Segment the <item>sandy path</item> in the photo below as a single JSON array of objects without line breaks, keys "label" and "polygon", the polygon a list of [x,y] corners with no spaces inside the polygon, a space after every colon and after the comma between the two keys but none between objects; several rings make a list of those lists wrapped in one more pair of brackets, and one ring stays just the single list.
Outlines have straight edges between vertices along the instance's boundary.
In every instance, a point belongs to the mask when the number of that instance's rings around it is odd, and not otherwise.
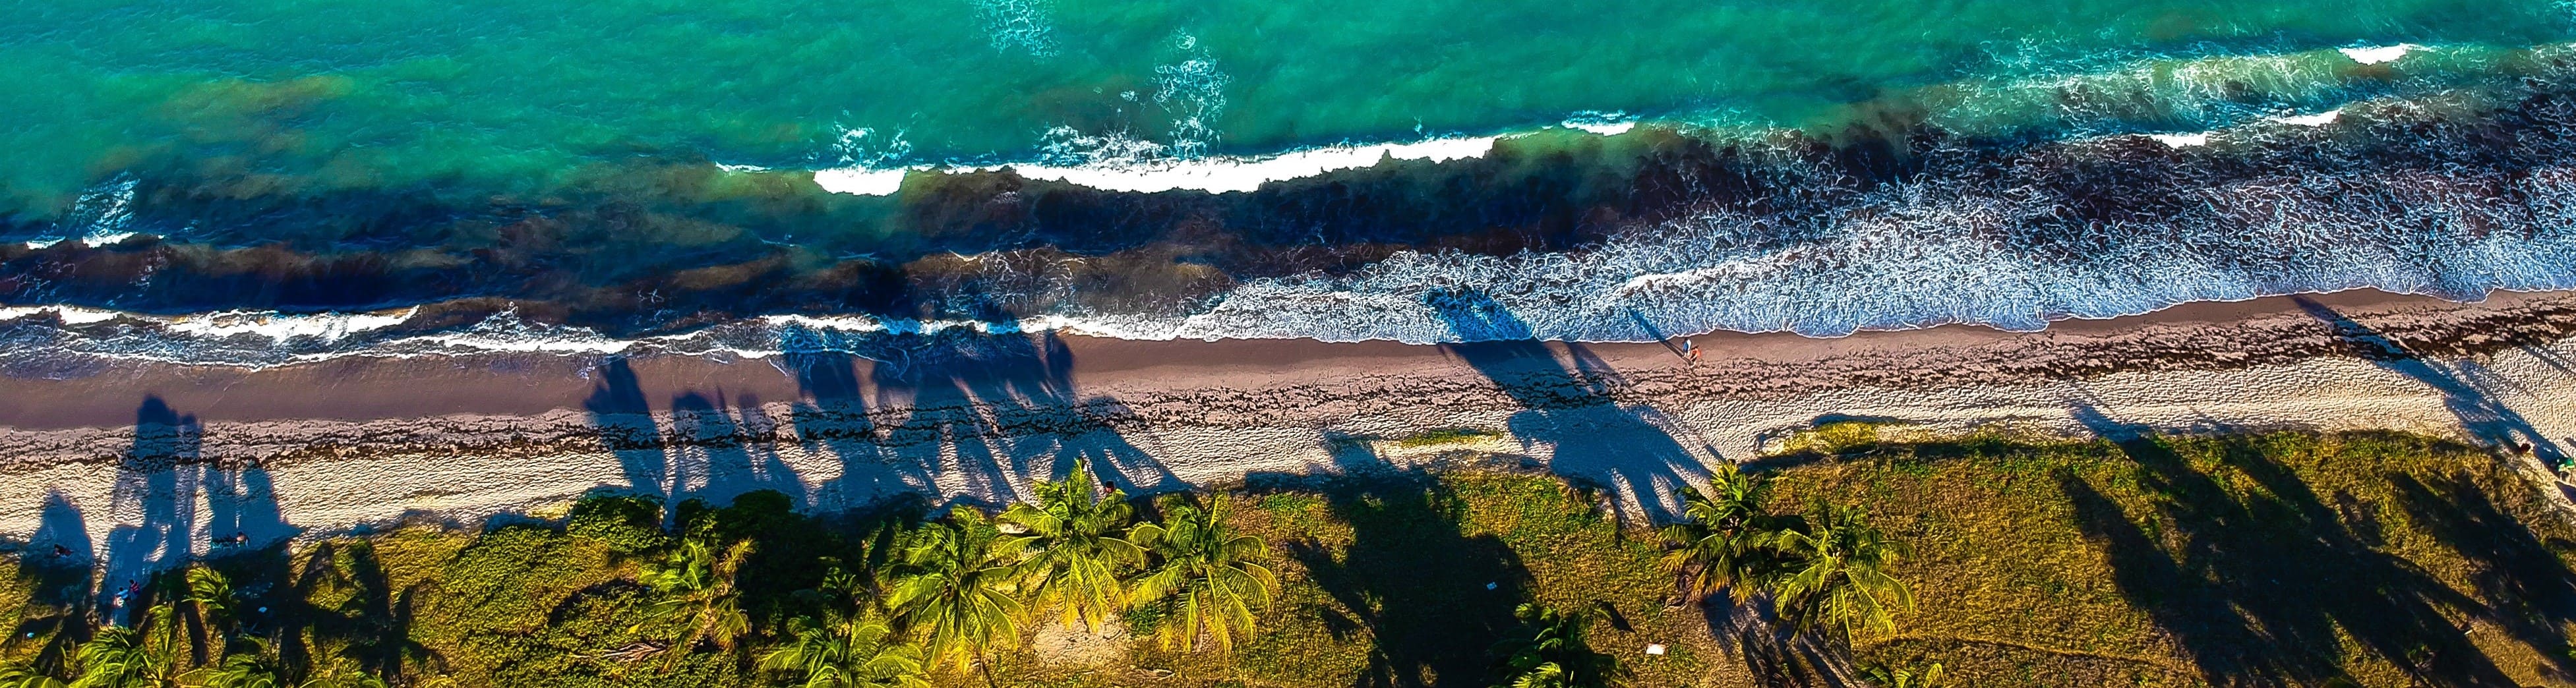
[{"label": "sandy path", "polygon": [[[1664,346],[1506,343],[1445,347],[1297,342],[1119,342],[1075,339],[986,342],[898,365],[843,358],[725,363],[695,359],[346,362],[262,371],[135,368],[71,380],[1,380],[0,534],[106,560],[111,579],[210,548],[236,532],[255,544],[420,518],[466,522],[496,514],[543,512],[596,489],[724,499],[754,489],[780,489],[815,509],[855,506],[908,490],[951,500],[1001,501],[1079,457],[1110,468],[1122,483],[1149,489],[1412,465],[1462,447],[1514,455],[1612,488],[1625,515],[1664,515],[1671,490],[1718,461],[1754,458],[1763,443],[1830,414],[1895,419],[1946,431],[1998,424],[2062,434],[2227,427],[2389,428],[2450,435],[2555,457],[2576,429],[2576,294],[2514,295],[2474,306],[2352,293],[2318,300],[2212,304],[2122,321],[2075,323],[2034,335],[1954,327],[1818,341],[1780,336],[1701,336],[1711,358],[1693,368]],[[1471,429],[1486,437],[1410,448],[1398,439],[1434,429]]]}]

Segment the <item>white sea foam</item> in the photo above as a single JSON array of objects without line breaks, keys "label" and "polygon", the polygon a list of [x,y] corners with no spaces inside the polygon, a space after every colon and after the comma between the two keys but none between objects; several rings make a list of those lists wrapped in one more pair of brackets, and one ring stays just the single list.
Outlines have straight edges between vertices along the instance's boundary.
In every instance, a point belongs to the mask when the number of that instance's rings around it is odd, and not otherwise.
[{"label": "white sea foam", "polygon": [[1633,121],[1621,121],[1623,122],[1604,123],[1566,122],[1566,126],[1604,136],[1612,136],[1624,133],[1634,129],[1637,123]]},{"label": "white sea foam", "polygon": [[814,182],[824,190],[833,193],[869,196],[883,196],[892,195],[899,192],[904,176],[911,170],[904,168],[878,170],[862,168],[831,168],[813,171],[812,175]]},{"label": "white sea foam", "polygon": [[1171,114],[1169,154],[1181,160],[1194,160],[1205,156],[1206,151],[1218,141],[1220,134],[1215,126],[1228,104],[1223,90],[1232,80],[1198,44],[1197,39],[1187,34],[1175,34],[1175,40],[1183,51],[1195,51],[1195,56],[1173,64],[1160,65],[1155,68],[1157,88],[1151,99]]},{"label": "white sea foam", "polygon": [[1581,130],[1604,136],[1613,136],[1625,133],[1635,128],[1638,121],[1622,112],[1583,112],[1564,120],[1561,125],[1568,128]]},{"label": "white sea foam", "polygon": [[2421,46],[2401,43],[2396,45],[2368,47],[2350,47],[2337,49],[2343,54],[2358,63],[2366,65],[2384,63],[2399,59],[2411,52],[2421,48]]},{"label": "white sea foam", "polygon": [[[2259,175],[2181,191],[2162,211],[2091,217],[2073,207],[2085,190],[2030,183],[2026,176],[1967,183],[1988,159],[1935,150],[1923,174],[1859,189],[1829,167],[1803,168],[1784,152],[1776,184],[1819,184],[1777,204],[1713,207],[1661,225],[1625,229],[1581,250],[1495,256],[1449,251],[1404,251],[1343,272],[1248,279],[1173,311],[1105,313],[1073,304],[1007,321],[890,319],[861,314],[759,316],[674,334],[619,339],[585,328],[527,322],[508,312],[460,330],[420,331],[392,313],[335,315],[333,324],[248,314],[168,318],[57,306],[0,307],[0,361],[41,355],[49,362],[76,355],[258,366],[345,356],[447,356],[479,353],[584,356],[653,352],[745,358],[814,351],[871,352],[949,333],[1067,332],[1131,339],[1308,338],[1332,341],[1380,339],[1422,343],[1521,338],[1587,341],[1644,341],[1711,330],[1788,331],[1817,337],[1962,322],[2029,331],[2059,319],[2115,317],[2183,303],[2362,288],[2471,300],[2495,289],[2526,291],[2576,287],[2576,167],[2536,165],[2507,178],[2453,178],[2476,170],[2338,168],[2313,174]],[[1388,159],[1456,159],[1490,152],[1493,138],[1310,151],[1281,174]],[[1020,274],[992,274],[988,284],[1029,284],[1033,292],[991,294],[1009,303],[1082,304],[1072,285]],[[2288,131],[2257,125],[2217,133],[2255,145]],[[1010,271],[1009,261],[986,261],[988,270]]]},{"label": "white sea foam", "polygon": [[[1035,163],[976,166],[927,166],[891,169],[837,168],[815,171],[815,182],[829,192],[860,195],[890,195],[898,192],[904,175],[913,170],[960,175],[1008,169],[1025,178],[1070,183],[1107,191],[1147,193],[1186,190],[1220,193],[1257,190],[1264,183],[1311,177],[1341,170],[1371,167],[1385,160],[1445,162],[1489,155],[1500,136],[1440,138],[1406,143],[1325,146],[1260,157],[1214,157],[1195,159],[1151,157],[1100,164],[1054,165]],[[1154,150],[1131,139],[1091,139],[1095,144],[1110,147],[1112,154]]]},{"label": "white sea foam", "polygon": [[106,232],[94,232],[78,239],[79,243],[92,247],[103,247],[121,243],[127,239],[139,235],[135,232],[110,231]]},{"label": "white sea foam", "polygon": [[85,324],[105,321],[125,316],[120,312],[111,310],[86,308],[71,306],[48,305],[50,306],[12,306],[0,307],[0,322],[50,314],[66,324]]},{"label": "white sea foam", "polygon": [[403,310],[369,313],[290,315],[271,312],[231,311],[172,317],[162,324],[169,332],[208,337],[227,337],[251,335],[280,340],[300,338],[316,338],[328,341],[399,325],[417,315],[419,309],[415,307]]},{"label": "white sea foam", "polygon": [[2207,145],[2211,135],[2208,131],[2184,134],[2147,134],[2149,138],[2173,148],[2181,148]]},{"label": "white sea foam", "polygon": [[994,49],[1005,52],[1017,49],[1026,51],[1033,57],[1049,57],[1055,54],[1053,27],[1048,17],[1049,11],[1046,0],[975,0],[977,13],[983,24]]},{"label": "white sea foam", "polygon": [[2311,127],[2328,125],[2337,121],[2342,113],[2341,108],[2307,115],[2279,116],[2270,118],[2270,121],[2293,126],[2306,126]]},{"label": "white sea foam", "polygon": [[398,325],[417,315],[419,307],[379,312],[299,314],[284,314],[266,311],[229,311],[171,316],[151,315],[76,306],[0,306],[0,323],[49,314],[66,325],[83,325],[121,320],[153,326],[164,332],[197,337],[225,338],[247,335],[283,341],[300,338],[334,341],[354,335]]},{"label": "white sea foam", "polygon": [[1374,166],[1384,160],[1420,160],[1436,162],[1482,157],[1490,153],[1499,136],[1430,139],[1418,142],[1353,146],[1331,146],[1301,150],[1274,156],[1245,158],[1227,157],[1136,163],[1124,166],[1078,166],[1010,165],[1006,167],[1023,177],[1071,183],[1103,190],[1146,193],[1175,190],[1194,190],[1216,193],[1257,190],[1264,183],[1315,176],[1334,171]]}]

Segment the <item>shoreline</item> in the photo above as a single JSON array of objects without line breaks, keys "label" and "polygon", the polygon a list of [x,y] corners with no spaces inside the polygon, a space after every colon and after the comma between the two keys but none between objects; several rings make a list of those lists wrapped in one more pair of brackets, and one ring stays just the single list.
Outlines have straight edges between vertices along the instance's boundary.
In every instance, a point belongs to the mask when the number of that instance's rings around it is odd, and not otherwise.
[{"label": "shoreline", "polygon": [[[509,353],[401,358],[355,356],[261,368],[120,361],[65,379],[0,375],[0,433],[132,426],[137,402],[153,396],[208,423],[316,420],[361,422],[457,416],[535,416],[582,409],[599,386],[592,373],[609,361],[624,361],[636,371],[637,390],[653,412],[667,414],[681,395],[844,400],[908,384],[893,378],[1030,376],[1117,397],[1313,386],[1313,382],[1407,374],[1432,378],[1476,372],[1460,353],[1491,360],[1505,372],[1554,367],[1578,350],[1623,377],[1651,378],[1672,390],[1755,396],[1857,386],[1930,386],[2076,377],[2136,369],[2241,367],[2346,351],[2300,303],[2304,300],[2371,323],[2422,350],[2442,339],[2463,339],[2425,353],[2481,353],[2516,344],[2547,343],[2576,333],[2576,292],[2498,292],[2474,304],[2359,288],[2333,293],[2183,304],[2135,316],[2054,321],[2047,330],[2021,333],[1966,323],[1818,338],[1787,332],[1715,332],[1657,342],[1489,342],[1418,344],[1391,341],[1331,342],[1308,339],[1137,340],[1034,333],[1028,345],[915,370],[846,354],[791,354],[752,358],[677,354]],[[1663,380],[1691,370],[1677,348],[1687,339],[1707,351],[1697,375]],[[820,365],[841,382],[802,381],[797,370]],[[2255,333],[2271,335],[2272,341],[2230,341]]]},{"label": "shoreline", "polygon": [[[1656,520],[1672,513],[1671,492],[1719,462],[1758,460],[1766,443],[1828,417],[1886,419],[1941,433],[1996,427],[2056,436],[2240,429],[2400,430],[2457,438],[2492,447],[2530,446],[2539,461],[2561,461],[2576,426],[2576,292],[2505,294],[2475,305],[2367,291],[2186,306],[2134,318],[2074,322],[2035,334],[1955,326],[1816,340],[1786,333],[1694,337],[1709,356],[1695,368],[1666,345],[1493,342],[1459,345],[1253,340],[1143,342],[1066,337],[1010,337],[948,360],[895,365],[841,355],[726,362],[694,358],[497,357],[491,360],[355,360],[257,370],[136,366],[70,380],[0,379],[0,537],[42,539],[79,531],[102,543],[121,529],[186,513],[170,545],[202,554],[211,536],[242,531],[258,544],[424,518],[458,523],[548,510],[600,489],[722,501],[751,490],[779,489],[806,510],[838,510],[914,492],[940,503],[1001,503],[1079,459],[1130,490],[1147,491],[1430,466],[1461,450],[1511,457],[1604,487],[1621,519]],[[1429,444],[1405,440],[1451,429],[1469,431]]]}]

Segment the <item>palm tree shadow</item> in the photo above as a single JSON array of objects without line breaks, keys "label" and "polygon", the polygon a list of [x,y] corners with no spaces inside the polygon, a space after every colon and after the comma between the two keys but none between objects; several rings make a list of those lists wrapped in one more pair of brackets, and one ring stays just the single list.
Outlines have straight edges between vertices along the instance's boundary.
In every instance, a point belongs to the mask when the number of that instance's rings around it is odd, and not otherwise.
[{"label": "palm tree shadow", "polygon": [[[432,579],[395,590],[371,543],[361,539],[321,542],[308,553],[290,588],[293,593],[284,603],[302,607],[277,617],[301,620],[298,628],[280,628],[281,653],[292,665],[310,666],[316,663],[306,637],[339,645],[341,656],[355,663],[361,670],[389,682],[399,682],[405,673],[415,669],[444,670],[445,658],[413,637],[412,631],[422,607],[441,595]],[[339,597],[342,603],[330,608],[314,607],[308,599]]]},{"label": "palm tree shadow", "polygon": [[1700,599],[1700,613],[1725,652],[1742,662],[1759,685],[1785,688],[1822,686],[1833,688],[1862,685],[1853,679],[1846,653],[1814,633],[1800,633],[1780,620],[1769,596],[1760,594],[1744,602],[1736,601],[1727,589]]},{"label": "palm tree shadow", "polygon": [[[1076,461],[1088,461],[1104,481],[1138,494],[1186,486],[1169,468],[1123,437],[1116,424],[1133,413],[1111,399],[1079,396],[1072,378],[1073,354],[1053,332],[988,334],[950,330],[930,335],[897,334],[835,344],[868,350],[865,355],[832,351],[798,354],[791,363],[810,402],[799,406],[794,420],[799,437],[822,446],[841,458],[845,475],[832,486],[850,504],[862,504],[899,493],[925,491],[940,494],[942,505],[959,502],[995,503],[1019,499],[1022,482],[1055,475]],[[1007,312],[986,313],[995,322],[1014,322]],[[868,362],[866,375],[858,373],[860,359]]]},{"label": "palm tree shadow", "polygon": [[7,639],[0,639],[0,648],[15,654],[22,645],[36,644],[30,660],[34,668],[52,675],[65,675],[72,664],[74,647],[88,639],[94,599],[90,593],[95,564],[84,517],[67,496],[57,491],[49,494],[40,513],[38,530],[31,536],[16,573],[17,585],[33,591]]},{"label": "palm tree shadow", "polygon": [[1286,542],[1285,547],[1334,603],[1314,611],[1337,636],[1366,632],[1372,643],[1368,666],[1354,684],[1371,688],[1389,688],[1472,683],[1489,672],[1488,650],[1518,624],[1512,610],[1526,599],[1531,576],[1516,552],[1494,535],[1467,535],[1463,501],[1434,475],[1416,470],[1399,473],[1382,472],[1306,482],[1323,495],[1334,518],[1352,528],[1352,542],[1340,549],[1317,541]]},{"label": "palm tree shadow", "polygon": [[594,369],[598,379],[584,406],[602,443],[617,456],[631,490],[672,500],[673,492],[661,432],[642,390],[638,375],[625,357],[614,357]]},{"label": "palm tree shadow", "polygon": [[[1426,303],[1463,343],[1442,345],[1443,350],[1462,359],[1523,408],[1507,421],[1508,430],[1528,448],[1544,445],[1551,452],[1550,469],[1613,490],[1623,521],[1670,521],[1680,506],[1673,495],[1680,487],[1707,478],[1704,460],[1721,460],[1704,442],[1696,454],[1675,439],[1680,425],[1647,405],[1621,405],[1610,393],[1622,380],[1606,363],[1579,344],[1567,344],[1568,360],[1562,360],[1547,345],[1534,339],[1534,330],[1489,296],[1474,290],[1457,290],[1426,297]],[[1632,505],[1643,513],[1623,513]]]},{"label": "palm tree shadow", "polygon": [[2446,621],[2446,614],[2480,606],[2402,558],[2372,548],[2373,529],[2349,517],[2356,509],[2340,503],[2332,507],[2292,470],[2272,460],[2254,438],[2216,437],[2218,460],[2202,467],[2146,428],[2116,423],[2092,406],[2077,404],[2073,416],[2113,442],[2132,462],[2139,489],[2157,496],[2149,512],[2135,516],[2080,475],[2062,469],[2055,478],[2077,513],[2079,527],[2109,559],[2118,588],[2131,604],[2148,611],[2184,647],[2207,680],[2262,686],[2307,686],[2342,677],[2347,637],[2363,651],[2410,671],[2418,683],[2437,686],[2508,685],[2508,678]]},{"label": "palm tree shadow", "polygon": [[[2312,299],[2298,297],[2293,300],[2305,311],[2327,325],[2331,334],[2352,354],[2431,387],[2441,395],[2446,407],[2472,436],[2492,446],[2526,450],[2553,467],[2568,465],[2569,456],[2556,442],[2541,434],[2524,416],[2495,397],[2495,387],[2505,384],[2475,362],[2444,362],[2419,356],[2401,343]],[[2563,372],[2568,368],[2554,356],[2542,356],[2544,362]],[[2534,348],[2525,351],[2546,351]]]},{"label": "palm tree shadow", "polygon": [[2398,487],[2401,504],[2413,521],[2430,529],[2438,541],[2477,566],[2470,582],[2478,598],[2488,601],[2480,617],[2501,627],[2508,635],[2532,648],[2544,662],[2538,673],[2561,681],[2576,680],[2576,658],[2572,658],[2565,624],[2576,619],[2576,575],[2555,552],[2576,548],[2576,544],[2563,541],[2546,542],[2520,519],[2506,512],[2465,473],[2434,477],[2429,485],[2411,476],[2393,473],[2386,477]]}]

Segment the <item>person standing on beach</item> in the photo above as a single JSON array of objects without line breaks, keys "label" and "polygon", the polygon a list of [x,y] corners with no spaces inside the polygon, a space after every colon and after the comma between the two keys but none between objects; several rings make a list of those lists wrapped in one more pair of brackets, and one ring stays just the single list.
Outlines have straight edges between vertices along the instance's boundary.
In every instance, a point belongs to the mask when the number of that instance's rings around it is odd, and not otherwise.
[{"label": "person standing on beach", "polygon": [[1686,338],[1683,344],[1683,352],[1687,359],[1689,364],[1694,367],[1700,362],[1702,355],[1702,350],[1695,345],[1695,340]]}]

